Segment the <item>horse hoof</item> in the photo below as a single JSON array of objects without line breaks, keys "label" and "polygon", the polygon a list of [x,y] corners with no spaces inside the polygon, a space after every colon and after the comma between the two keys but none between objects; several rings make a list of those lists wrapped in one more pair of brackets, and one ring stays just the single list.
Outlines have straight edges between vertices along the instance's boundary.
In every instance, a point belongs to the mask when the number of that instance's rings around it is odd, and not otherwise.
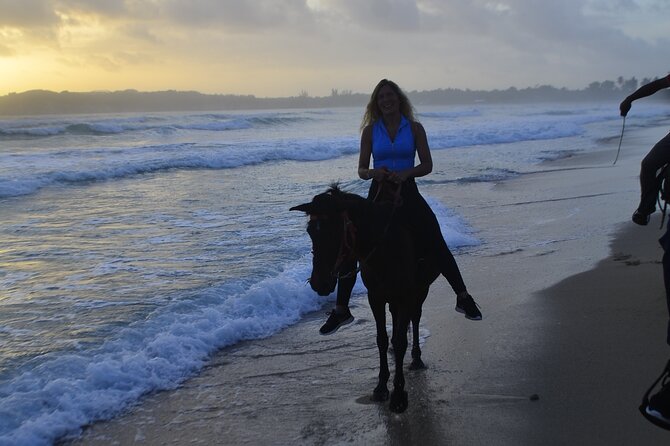
[{"label": "horse hoof", "polygon": [[382,402],[388,400],[389,396],[389,391],[386,389],[375,389],[373,392],[371,399],[376,402]]},{"label": "horse hoof", "polygon": [[420,359],[413,359],[409,366],[410,371],[411,370],[420,370],[427,369],[427,368],[424,362]]},{"label": "horse hoof", "polygon": [[408,396],[407,392],[403,390],[404,391],[394,391],[391,395],[390,410],[395,413],[402,413],[407,409],[408,405]]}]

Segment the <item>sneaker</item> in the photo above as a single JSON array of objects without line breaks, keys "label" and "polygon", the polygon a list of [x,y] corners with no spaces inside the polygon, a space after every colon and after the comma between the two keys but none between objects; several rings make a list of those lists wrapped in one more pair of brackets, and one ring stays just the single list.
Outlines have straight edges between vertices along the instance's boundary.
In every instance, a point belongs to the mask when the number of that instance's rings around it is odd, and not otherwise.
[{"label": "sneaker", "polygon": [[[670,430],[670,377],[668,374],[669,363],[660,378],[652,386],[643,399],[643,403],[640,407],[641,412],[649,421],[662,428]],[[657,385],[660,380],[662,380],[662,386],[660,390],[649,398],[648,396],[652,389]]]},{"label": "sneaker", "polygon": [[482,315],[478,307],[479,307],[472,297],[468,294],[465,298],[457,298],[457,301],[455,309],[458,312],[464,314],[467,319],[474,320],[482,320]]},{"label": "sneaker", "polygon": [[641,211],[637,210],[636,210],[632,216],[632,221],[637,224],[642,226],[646,226],[649,223],[650,219],[650,215],[648,214],[642,213]]},{"label": "sneaker", "polygon": [[335,309],[328,313],[330,314],[327,320],[324,324],[319,330],[321,335],[329,335],[335,333],[340,327],[348,324],[354,321],[354,318],[348,309],[342,314],[337,313]]},{"label": "sneaker", "polygon": [[647,414],[648,414],[670,426],[670,387],[665,383],[661,390],[650,398],[649,403],[646,409]]}]

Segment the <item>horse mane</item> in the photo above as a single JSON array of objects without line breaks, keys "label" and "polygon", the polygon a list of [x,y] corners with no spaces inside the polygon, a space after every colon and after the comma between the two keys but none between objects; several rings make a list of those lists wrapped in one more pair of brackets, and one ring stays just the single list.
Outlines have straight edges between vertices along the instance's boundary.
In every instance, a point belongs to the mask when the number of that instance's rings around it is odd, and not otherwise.
[{"label": "horse mane", "polygon": [[372,200],[353,193],[342,190],[338,183],[332,183],[324,194],[330,196],[338,203],[340,208],[348,210],[349,216],[355,221],[359,232],[370,234],[370,240],[376,240],[380,237],[385,236],[385,232],[388,227],[390,221],[393,217],[394,209],[393,204],[389,202],[375,202]]},{"label": "horse mane", "polygon": [[329,187],[325,193],[330,195],[337,199],[349,201],[359,201],[366,200],[365,198],[359,195],[349,192],[345,191],[339,187],[339,183],[332,183]]}]

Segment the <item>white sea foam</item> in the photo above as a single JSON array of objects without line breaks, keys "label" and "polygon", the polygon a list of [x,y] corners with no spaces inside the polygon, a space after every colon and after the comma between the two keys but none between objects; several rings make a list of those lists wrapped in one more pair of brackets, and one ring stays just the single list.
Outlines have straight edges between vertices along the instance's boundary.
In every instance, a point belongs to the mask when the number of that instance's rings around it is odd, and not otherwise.
[{"label": "white sea foam", "polygon": [[482,243],[472,235],[473,230],[464,219],[455,213],[439,201],[426,195],[425,199],[435,214],[438,220],[442,234],[448,246],[452,249],[477,246]]},{"label": "white sea foam", "polygon": [[118,336],[94,350],[55,355],[46,355],[26,370],[0,385],[0,444],[25,445],[46,445],[65,435],[76,433],[80,426],[97,419],[110,417],[145,393],[159,389],[173,388],[201,367],[213,351],[241,340],[266,337],[299,320],[304,313],[318,309],[323,301],[304,283],[311,267],[307,258],[275,277],[267,279],[247,289],[228,285],[203,291],[191,301],[174,303],[158,310],[146,319],[121,330]]}]

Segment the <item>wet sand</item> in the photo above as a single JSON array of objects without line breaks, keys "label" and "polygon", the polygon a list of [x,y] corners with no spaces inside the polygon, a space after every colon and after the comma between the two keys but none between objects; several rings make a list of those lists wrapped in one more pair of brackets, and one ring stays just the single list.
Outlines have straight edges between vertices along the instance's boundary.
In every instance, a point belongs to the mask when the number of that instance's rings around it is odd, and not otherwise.
[{"label": "wet sand", "polygon": [[[476,236],[486,243],[474,253],[456,256],[469,289],[481,305],[485,320],[472,322],[453,311],[454,297],[443,279],[435,283],[424,307],[423,354],[428,370],[407,372],[410,408],[401,415],[392,414],[385,405],[371,402],[369,397],[376,382],[378,364],[373,320],[364,297],[355,299],[352,310],[357,321],[329,337],[316,334],[325,316],[320,312],[270,338],[242,343],[219,352],[204,371],[177,389],[148,396],[139,405],[112,421],[93,424],[75,444],[194,444],[313,445],[330,444],[383,445],[462,445],[667,444],[670,434],[650,424],[636,411],[643,393],[660,372],[670,353],[665,343],[667,314],[662,281],[658,212],[648,227],[637,227],[628,221],[637,202],[639,161],[654,142],[666,134],[664,127],[628,130],[620,161],[612,167],[618,139],[603,142],[596,152],[550,163],[550,171],[528,174],[492,187],[475,183],[441,198],[472,223],[486,221]],[[527,236],[508,241],[509,250],[502,253],[487,250],[486,240],[506,240],[510,227],[522,228]]]}]

